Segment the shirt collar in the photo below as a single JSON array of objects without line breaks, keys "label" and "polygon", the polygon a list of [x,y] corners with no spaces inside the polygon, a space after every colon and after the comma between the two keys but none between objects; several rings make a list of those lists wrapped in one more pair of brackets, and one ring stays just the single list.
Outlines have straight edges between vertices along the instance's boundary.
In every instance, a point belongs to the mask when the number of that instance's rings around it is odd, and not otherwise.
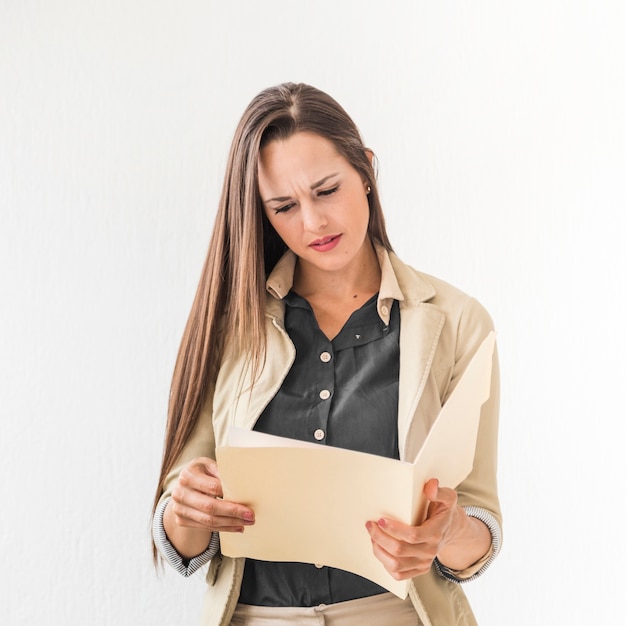
[{"label": "shirt collar", "polygon": [[[381,282],[377,302],[378,315],[385,324],[389,324],[391,308],[394,300],[404,301],[404,295],[399,285],[389,257],[389,253],[384,247],[376,245],[375,248],[381,271]],[[287,251],[274,267],[266,282],[266,289],[274,298],[281,300],[288,294],[292,287],[296,261],[296,256],[292,251]]]}]

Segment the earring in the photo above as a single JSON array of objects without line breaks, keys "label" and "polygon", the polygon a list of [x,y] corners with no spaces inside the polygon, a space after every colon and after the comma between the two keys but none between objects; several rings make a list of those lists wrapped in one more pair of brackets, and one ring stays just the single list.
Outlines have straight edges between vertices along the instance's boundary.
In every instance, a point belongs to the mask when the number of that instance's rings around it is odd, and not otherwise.
[{"label": "earring", "polygon": [[372,186],[368,185],[366,187],[366,194],[370,195],[369,194],[371,191],[371,187]]}]

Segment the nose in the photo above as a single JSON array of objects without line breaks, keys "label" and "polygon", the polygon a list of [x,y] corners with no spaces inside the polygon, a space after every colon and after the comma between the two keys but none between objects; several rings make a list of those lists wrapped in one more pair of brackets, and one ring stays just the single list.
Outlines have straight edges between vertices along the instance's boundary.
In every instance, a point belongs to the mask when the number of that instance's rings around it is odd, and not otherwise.
[{"label": "nose", "polygon": [[327,219],[324,213],[312,202],[306,202],[301,204],[301,211],[304,229],[310,232],[314,233],[322,231],[327,225]]}]

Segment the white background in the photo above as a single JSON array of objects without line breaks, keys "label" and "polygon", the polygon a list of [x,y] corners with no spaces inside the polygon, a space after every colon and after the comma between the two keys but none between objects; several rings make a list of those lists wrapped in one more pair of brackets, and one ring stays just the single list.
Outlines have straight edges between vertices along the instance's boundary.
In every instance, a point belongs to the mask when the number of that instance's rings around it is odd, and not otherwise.
[{"label": "white background", "polygon": [[231,135],[246,104],[262,88],[287,80],[308,82],[331,93],[349,112],[380,160],[380,186],[392,242],[402,259],[473,294],[490,310],[498,328],[503,382],[499,473],[505,524],[504,552],[482,579],[466,586],[481,626],[617,623],[622,615],[625,547],[621,509],[624,476],[624,250],[626,199],[626,4],[619,1],[330,1],[0,0],[0,622],[9,625],[164,625],[197,623],[204,584],[201,575],[187,581],[168,571],[157,577],[150,562],[149,517],[161,451],[168,391],[174,359],[207,246]]}]

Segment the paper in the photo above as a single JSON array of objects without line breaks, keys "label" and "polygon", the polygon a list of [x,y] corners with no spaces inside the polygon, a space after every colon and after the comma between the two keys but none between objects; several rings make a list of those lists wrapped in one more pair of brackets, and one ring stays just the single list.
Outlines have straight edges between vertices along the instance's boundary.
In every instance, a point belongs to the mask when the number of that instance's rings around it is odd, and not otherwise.
[{"label": "paper", "polygon": [[244,533],[220,533],[222,554],[233,557],[244,556],[262,560],[306,562],[340,568],[368,578],[402,598],[407,596],[409,581],[395,581],[374,555],[365,522],[385,516],[416,525],[425,518],[427,504],[422,488],[429,478],[438,478],[441,486],[455,488],[471,472],[481,406],[489,398],[492,360],[495,336],[492,331],[483,342],[436,419],[414,462],[410,463],[364,453],[283,438],[234,428],[229,431],[229,445],[215,450],[225,499],[246,504],[255,511],[255,524],[245,528]]}]

